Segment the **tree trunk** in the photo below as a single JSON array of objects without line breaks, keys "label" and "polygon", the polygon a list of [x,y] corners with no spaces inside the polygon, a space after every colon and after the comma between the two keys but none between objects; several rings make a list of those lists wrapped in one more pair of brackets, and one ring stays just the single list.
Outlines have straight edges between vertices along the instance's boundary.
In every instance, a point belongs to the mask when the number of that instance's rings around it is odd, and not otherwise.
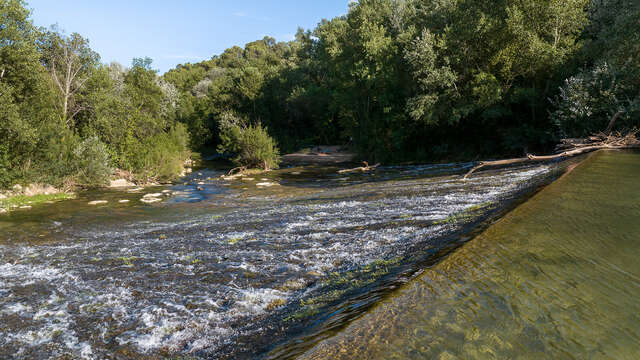
[{"label": "tree trunk", "polygon": [[606,130],[605,129],[605,133],[610,133],[612,130],[614,126],[616,121],[624,112],[623,110],[618,110],[615,115],[614,115],[610,121]]}]

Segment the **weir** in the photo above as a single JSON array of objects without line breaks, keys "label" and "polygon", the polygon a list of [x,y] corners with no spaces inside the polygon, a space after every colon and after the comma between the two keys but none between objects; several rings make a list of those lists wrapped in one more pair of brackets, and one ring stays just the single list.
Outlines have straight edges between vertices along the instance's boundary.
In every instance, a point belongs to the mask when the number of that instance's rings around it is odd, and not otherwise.
[{"label": "weir", "polygon": [[454,359],[514,358],[523,359],[580,359],[593,358],[634,359],[640,351],[639,317],[640,273],[638,242],[640,230],[640,154],[628,152],[601,152],[588,159],[571,172],[546,188],[438,264],[425,270],[423,274],[385,300],[333,338],[327,339],[299,358],[306,359]]}]

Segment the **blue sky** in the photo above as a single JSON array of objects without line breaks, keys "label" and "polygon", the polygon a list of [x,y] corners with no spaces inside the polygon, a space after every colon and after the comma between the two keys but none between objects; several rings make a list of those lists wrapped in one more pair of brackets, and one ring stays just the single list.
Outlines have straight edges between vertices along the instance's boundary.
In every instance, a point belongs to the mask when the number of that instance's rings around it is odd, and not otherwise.
[{"label": "blue sky", "polygon": [[274,37],[280,41],[290,41],[299,26],[311,30],[320,20],[345,14],[348,9],[348,0],[280,0],[273,1],[245,0],[230,1],[226,0],[108,0],[28,0],[28,7],[33,10],[32,18],[36,26],[48,26],[56,23],[67,33],[77,32],[90,40],[91,47],[100,54],[103,62],[117,61],[128,66],[134,57],[150,56],[154,61],[153,67],[163,72],[181,63],[205,60],[229,47],[260,39],[267,35]]}]

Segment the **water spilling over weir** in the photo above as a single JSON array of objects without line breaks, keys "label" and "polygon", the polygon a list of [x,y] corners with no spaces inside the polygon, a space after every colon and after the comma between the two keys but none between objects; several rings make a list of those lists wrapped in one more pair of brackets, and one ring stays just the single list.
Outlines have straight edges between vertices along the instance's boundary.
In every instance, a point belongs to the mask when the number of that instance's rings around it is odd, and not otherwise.
[{"label": "water spilling over weir", "polygon": [[[558,173],[554,164],[479,173],[465,182],[457,175],[470,164],[444,166],[383,168],[375,175],[340,176],[333,171],[283,172],[267,175],[281,186],[258,188],[251,182],[225,182],[217,178],[218,172],[206,171],[173,188],[177,196],[160,204],[145,205],[136,201],[140,195],[109,192],[84,194],[78,200],[44,206],[29,213],[14,213],[0,219],[0,353],[16,358],[40,358],[66,356],[77,358],[155,358],[165,356],[216,358],[292,357],[333,329],[340,327],[418,270],[420,262],[436,255],[482,220],[500,213],[506,204],[526,194]],[[87,201],[97,197],[115,199],[127,196],[133,201],[127,205],[86,206]],[[301,339],[294,345],[286,345],[288,339]],[[274,351],[273,344],[286,344]]]}]

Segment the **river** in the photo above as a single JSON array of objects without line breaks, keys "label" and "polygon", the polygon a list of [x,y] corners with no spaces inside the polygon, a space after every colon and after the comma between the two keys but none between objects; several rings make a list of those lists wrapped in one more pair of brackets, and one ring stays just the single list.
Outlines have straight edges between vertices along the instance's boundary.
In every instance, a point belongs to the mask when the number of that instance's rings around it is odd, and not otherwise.
[{"label": "river", "polygon": [[[477,255],[467,255],[472,264],[450,265],[483,242],[477,239],[467,243],[482,229],[563,173],[569,163],[556,163],[481,172],[466,181],[460,177],[472,164],[384,167],[371,174],[340,175],[335,168],[292,168],[232,181],[220,179],[221,170],[204,167],[176,185],[128,191],[105,190],[82,192],[77,199],[0,215],[0,355],[11,358],[155,359],[160,357],[181,358],[291,358],[304,354],[321,359],[326,351],[363,358],[405,356],[401,350],[419,344],[434,353],[468,335],[442,333],[443,328],[416,322],[426,318],[466,329],[468,324],[455,316],[456,302],[471,311],[463,295],[493,283],[474,284],[476,278],[495,272],[506,281],[512,277],[493,268],[497,258],[505,260],[500,246]],[[619,254],[617,249],[608,245],[587,261],[579,253],[554,260],[543,245],[520,256],[537,268],[575,258],[578,265],[587,266],[593,261],[611,271],[605,256]],[[439,290],[418,290],[428,277],[444,267],[458,280],[432,280]],[[624,193],[617,211],[600,220],[624,220],[633,194]],[[508,299],[484,309],[488,318],[510,311]],[[147,204],[140,201],[145,193],[171,192],[161,203]],[[431,327],[441,341],[429,346],[420,336]],[[352,341],[353,333],[381,340],[373,344]],[[554,239],[556,229],[536,228],[541,238]],[[381,336],[355,329],[368,320]],[[582,271],[585,279],[566,279],[579,290],[590,273]],[[624,276],[639,275],[626,269],[628,264],[614,263]],[[572,179],[574,189],[594,188]],[[394,328],[379,325],[381,313]],[[92,200],[109,200],[106,205],[90,206]],[[567,190],[566,194],[579,205],[576,193]],[[397,303],[392,317],[383,310]],[[358,354],[352,346],[364,346],[368,351]],[[629,247],[620,261],[636,253]],[[629,294],[637,294],[637,288],[624,288]],[[637,310],[637,305],[630,301],[627,310]],[[397,329],[411,329],[413,337]],[[620,321],[633,321],[627,313]],[[480,341],[487,341],[482,327]],[[610,189],[622,188],[622,180]],[[521,271],[534,272],[523,264]],[[456,283],[470,284],[457,289]]]}]

